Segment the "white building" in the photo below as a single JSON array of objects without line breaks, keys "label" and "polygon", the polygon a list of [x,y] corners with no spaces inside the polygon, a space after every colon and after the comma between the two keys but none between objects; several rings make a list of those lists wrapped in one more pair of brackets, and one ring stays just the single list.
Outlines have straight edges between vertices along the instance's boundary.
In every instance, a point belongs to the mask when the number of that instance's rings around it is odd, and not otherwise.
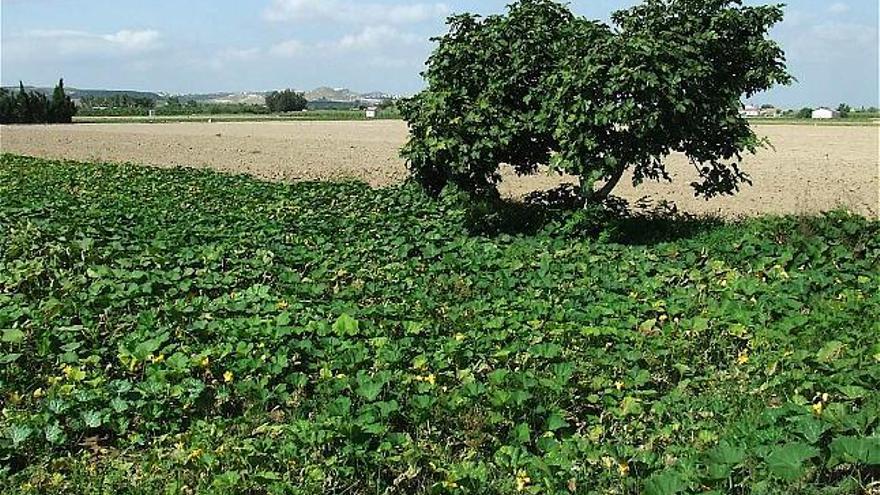
[{"label": "white building", "polygon": [[760,117],[760,110],[757,106],[751,105],[745,105],[740,111],[739,113],[741,117],[751,118],[752,117]]},{"label": "white building", "polygon": [[823,107],[817,109],[812,112],[812,119],[830,119],[839,118],[840,114],[838,111]]},{"label": "white building", "polygon": [[366,118],[368,119],[372,119],[376,118],[377,111],[377,107],[370,107],[366,109],[365,114]]}]

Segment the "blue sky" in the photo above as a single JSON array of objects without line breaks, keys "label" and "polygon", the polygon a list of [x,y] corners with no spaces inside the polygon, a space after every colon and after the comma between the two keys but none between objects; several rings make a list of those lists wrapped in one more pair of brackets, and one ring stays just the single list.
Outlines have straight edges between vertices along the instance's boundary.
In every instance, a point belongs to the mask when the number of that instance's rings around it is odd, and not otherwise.
[{"label": "blue sky", "polygon": [[[49,85],[63,74],[68,85],[77,87],[152,90],[178,93],[197,92],[263,90],[291,87],[304,90],[323,85],[365,91],[379,90],[409,95],[423,87],[419,73],[432,45],[426,39],[444,32],[443,18],[451,12],[497,13],[507,1],[489,0],[471,1],[337,0],[0,0],[0,76],[4,85],[17,84],[19,79],[33,85]],[[878,105],[878,0],[789,0],[784,21],[774,29],[773,37],[782,43],[798,83],[755,97],[755,103],[775,103],[782,106],[831,105],[844,101],[854,105]],[[576,0],[569,3],[577,13],[606,21],[612,11],[634,4],[636,0]]]}]

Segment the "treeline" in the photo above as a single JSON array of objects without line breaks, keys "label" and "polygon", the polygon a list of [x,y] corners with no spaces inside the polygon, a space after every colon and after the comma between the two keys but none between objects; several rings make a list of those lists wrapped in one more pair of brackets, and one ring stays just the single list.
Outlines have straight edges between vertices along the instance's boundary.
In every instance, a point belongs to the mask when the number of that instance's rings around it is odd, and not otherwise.
[{"label": "treeline", "polygon": [[51,99],[38,91],[27,91],[21,81],[18,93],[0,88],[0,123],[6,124],[13,123],[72,123],[72,117],[77,113],[77,109],[70,97],[65,94],[63,80],[62,78],[55,88]]},{"label": "treeline", "polygon": [[126,94],[120,94],[109,96],[86,96],[81,99],[82,108],[87,109],[99,109],[121,108],[150,109],[156,107],[156,100],[152,98],[146,97],[133,96]]},{"label": "treeline", "polygon": [[[866,107],[854,108],[845,103],[841,103],[836,109],[841,119],[849,119],[862,120],[880,118],[880,109],[873,107]],[[805,107],[798,110],[789,110],[783,115],[786,117],[800,119],[811,119],[814,108],[809,107]]]},{"label": "treeline", "polygon": [[149,116],[151,109],[154,116],[216,115],[268,114],[270,110],[264,105],[233,103],[202,103],[191,100],[183,103],[176,97],[171,97],[165,105],[160,105],[153,108],[141,107],[110,107],[106,108],[86,107],[80,108],[79,116],[105,117]]}]

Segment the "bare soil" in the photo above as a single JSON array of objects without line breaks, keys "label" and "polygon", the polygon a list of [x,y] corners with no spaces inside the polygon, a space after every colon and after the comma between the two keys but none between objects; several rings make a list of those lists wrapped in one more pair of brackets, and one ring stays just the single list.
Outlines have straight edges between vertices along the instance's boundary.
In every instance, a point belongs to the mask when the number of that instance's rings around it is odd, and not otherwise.
[{"label": "bare soil", "polygon": [[[84,124],[41,126],[0,126],[0,151],[26,155],[97,162],[129,162],[165,167],[182,166],[214,168],[221,171],[247,173],[264,179],[282,181],[354,178],[379,187],[403,181],[407,170],[397,151],[407,138],[406,124],[400,121],[336,121],[332,122],[247,122],[144,124]],[[674,183],[647,183],[635,188],[625,179],[614,193],[633,202],[645,198],[655,203],[668,200],[684,211],[697,214],[710,213],[730,217],[764,214],[810,214],[841,207],[871,217],[880,217],[880,126],[756,125],[756,133],[770,138],[773,146],[745,159],[742,168],[751,175],[754,185],[743,189],[737,196],[705,200],[694,198],[689,184],[696,176],[693,166],[680,156],[672,156],[666,161]],[[572,178],[544,175],[519,178],[507,172],[501,190],[507,196],[518,197],[536,190],[551,188]]]}]

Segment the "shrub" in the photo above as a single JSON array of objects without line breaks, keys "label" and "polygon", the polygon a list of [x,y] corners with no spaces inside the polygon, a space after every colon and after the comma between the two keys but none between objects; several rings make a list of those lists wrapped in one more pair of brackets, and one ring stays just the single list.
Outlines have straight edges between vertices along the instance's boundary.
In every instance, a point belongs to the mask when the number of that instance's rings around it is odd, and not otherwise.
[{"label": "shrub", "polygon": [[796,117],[802,119],[808,119],[812,118],[812,114],[813,110],[812,108],[804,107],[797,112]]},{"label": "shrub", "polygon": [[271,112],[283,112],[300,111],[305,109],[307,105],[307,101],[303,94],[294,91],[290,89],[286,89],[282,91],[273,91],[266,96],[266,104]]},{"label": "shrub", "polygon": [[518,174],[535,174],[539,165],[580,177],[584,200],[600,200],[608,195],[627,169],[632,168],[634,184],[647,179],[669,179],[662,160],[672,152],[683,152],[698,170],[700,180],[692,184],[698,195],[733,194],[748,177],[737,166],[742,151],[754,152],[762,143],[738,114],[740,98],[790,81],[780,47],[765,35],[783,16],[779,6],[744,7],[737,1],[652,0],[612,15],[614,27],[573,15],[566,6],[550,0],[521,0],[508,7],[508,13],[481,18],[467,13],[449,18],[449,33],[437,39],[438,46],[427,62],[427,89],[401,105],[413,135],[402,151],[415,178],[434,194],[451,182],[476,195],[496,195],[500,163],[511,164]]}]

